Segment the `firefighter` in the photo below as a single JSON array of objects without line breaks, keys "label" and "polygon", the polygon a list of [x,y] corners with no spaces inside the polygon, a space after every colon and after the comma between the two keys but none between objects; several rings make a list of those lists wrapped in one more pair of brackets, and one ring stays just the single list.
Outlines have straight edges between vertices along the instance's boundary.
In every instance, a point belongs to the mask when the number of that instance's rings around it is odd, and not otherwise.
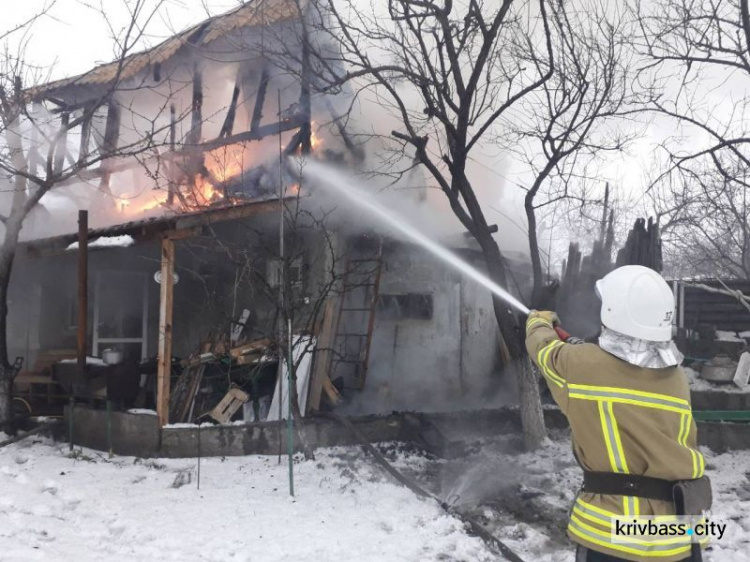
[{"label": "firefighter", "polygon": [[597,345],[586,343],[577,345],[561,340],[555,329],[559,322],[556,313],[549,311],[531,311],[526,326],[526,347],[570,424],[574,454],[584,473],[584,483],[569,514],[568,535],[578,546],[577,561],[657,560],[661,561],[700,560],[701,548],[688,536],[651,538],[629,541],[624,537],[612,538],[614,517],[666,516],[710,509],[710,484],[704,476],[705,462],[697,447],[696,426],[692,416],[687,378],[680,368],[682,357],[672,341],[674,299],[670,287],[658,273],[643,266],[625,266],[614,270],[596,283],[596,291],[601,301],[601,333]]}]

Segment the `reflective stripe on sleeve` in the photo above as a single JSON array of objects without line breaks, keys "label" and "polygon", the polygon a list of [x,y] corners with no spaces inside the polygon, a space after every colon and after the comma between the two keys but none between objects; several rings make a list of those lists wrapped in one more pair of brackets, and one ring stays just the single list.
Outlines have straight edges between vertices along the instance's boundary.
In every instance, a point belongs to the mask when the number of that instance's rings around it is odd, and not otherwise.
[{"label": "reflective stripe on sleeve", "polygon": [[682,446],[689,450],[692,459],[693,471],[692,475],[693,479],[700,478],[704,472],[705,462],[702,454],[687,445],[687,441],[692,425],[692,415],[687,413],[680,416],[680,429],[678,437],[678,443]]},{"label": "reflective stripe on sleeve", "polygon": [[549,365],[549,357],[552,350],[557,347],[565,343],[559,340],[554,340],[540,350],[537,357],[537,362],[544,376],[561,388],[565,385],[565,380],[556,373],[554,371]]},{"label": "reflective stripe on sleeve", "polygon": [[527,321],[526,328],[527,330],[534,326],[539,325],[543,325],[547,327],[552,328],[552,325],[546,320],[542,318],[532,318]]}]

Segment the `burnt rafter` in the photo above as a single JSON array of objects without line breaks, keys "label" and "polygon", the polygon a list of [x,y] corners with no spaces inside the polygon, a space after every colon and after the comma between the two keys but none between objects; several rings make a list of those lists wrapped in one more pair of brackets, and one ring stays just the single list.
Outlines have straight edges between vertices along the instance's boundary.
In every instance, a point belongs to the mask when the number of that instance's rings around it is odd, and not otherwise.
[{"label": "burnt rafter", "polygon": [[259,83],[250,126],[250,130],[253,131],[259,129],[261,120],[263,115],[263,108],[270,78],[270,74],[268,68],[264,66]]},{"label": "burnt rafter", "polygon": [[227,113],[226,117],[218,137],[221,138],[226,138],[232,134],[236,117],[237,106],[240,93],[240,80],[239,76],[234,87],[231,101]]}]

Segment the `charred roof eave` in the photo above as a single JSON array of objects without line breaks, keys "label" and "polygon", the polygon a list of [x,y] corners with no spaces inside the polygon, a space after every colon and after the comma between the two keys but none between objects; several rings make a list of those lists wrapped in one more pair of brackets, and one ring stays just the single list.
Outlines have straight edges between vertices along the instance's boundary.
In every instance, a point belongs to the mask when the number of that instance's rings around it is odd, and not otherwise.
[{"label": "charred roof eave", "polygon": [[[154,217],[102,228],[88,230],[88,241],[102,237],[131,236],[134,240],[134,245],[150,242],[164,238],[183,239],[200,235],[206,227],[214,224],[249,218],[250,217],[279,211],[280,203],[278,199],[254,201],[236,205],[207,209],[191,213],[181,214],[168,217]],[[48,238],[18,243],[29,257],[38,258],[64,253],[70,244],[78,240],[78,234],[69,234]],[[116,249],[116,247],[104,247],[97,250]],[[287,197],[287,201],[294,197]]]}]

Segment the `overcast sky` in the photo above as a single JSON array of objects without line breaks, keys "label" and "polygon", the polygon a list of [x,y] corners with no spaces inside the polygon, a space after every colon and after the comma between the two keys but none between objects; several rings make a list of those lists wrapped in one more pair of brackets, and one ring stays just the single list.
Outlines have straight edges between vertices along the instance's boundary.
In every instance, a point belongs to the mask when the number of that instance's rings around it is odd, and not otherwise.
[{"label": "overcast sky", "polygon": [[[102,5],[106,7],[108,18],[117,32],[130,22],[123,0],[57,0],[49,15],[38,20],[25,38],[19,33],[13,35],[9,42],[12,49],[16,50],[21,42],[26,41],[25,60],[48,70],[52,79],[79,74],[100,63],[109,62],[116,56],[111,32],[99,10]],[[238,0],[163,0],[157,16],[151,21],[146,30],[143,47],[154,45],[176,32],[198,23],[207,17],[207,10],[213,15],[224,12],[238,5]],[[14,2],[11,8],[4,5],[0,33],[38,13],[50,0],[26,0],[22,2]],[[146,0],[151,10],[158,5],[159,0]],[[124,0],[131,4],[134,0]]]}]

